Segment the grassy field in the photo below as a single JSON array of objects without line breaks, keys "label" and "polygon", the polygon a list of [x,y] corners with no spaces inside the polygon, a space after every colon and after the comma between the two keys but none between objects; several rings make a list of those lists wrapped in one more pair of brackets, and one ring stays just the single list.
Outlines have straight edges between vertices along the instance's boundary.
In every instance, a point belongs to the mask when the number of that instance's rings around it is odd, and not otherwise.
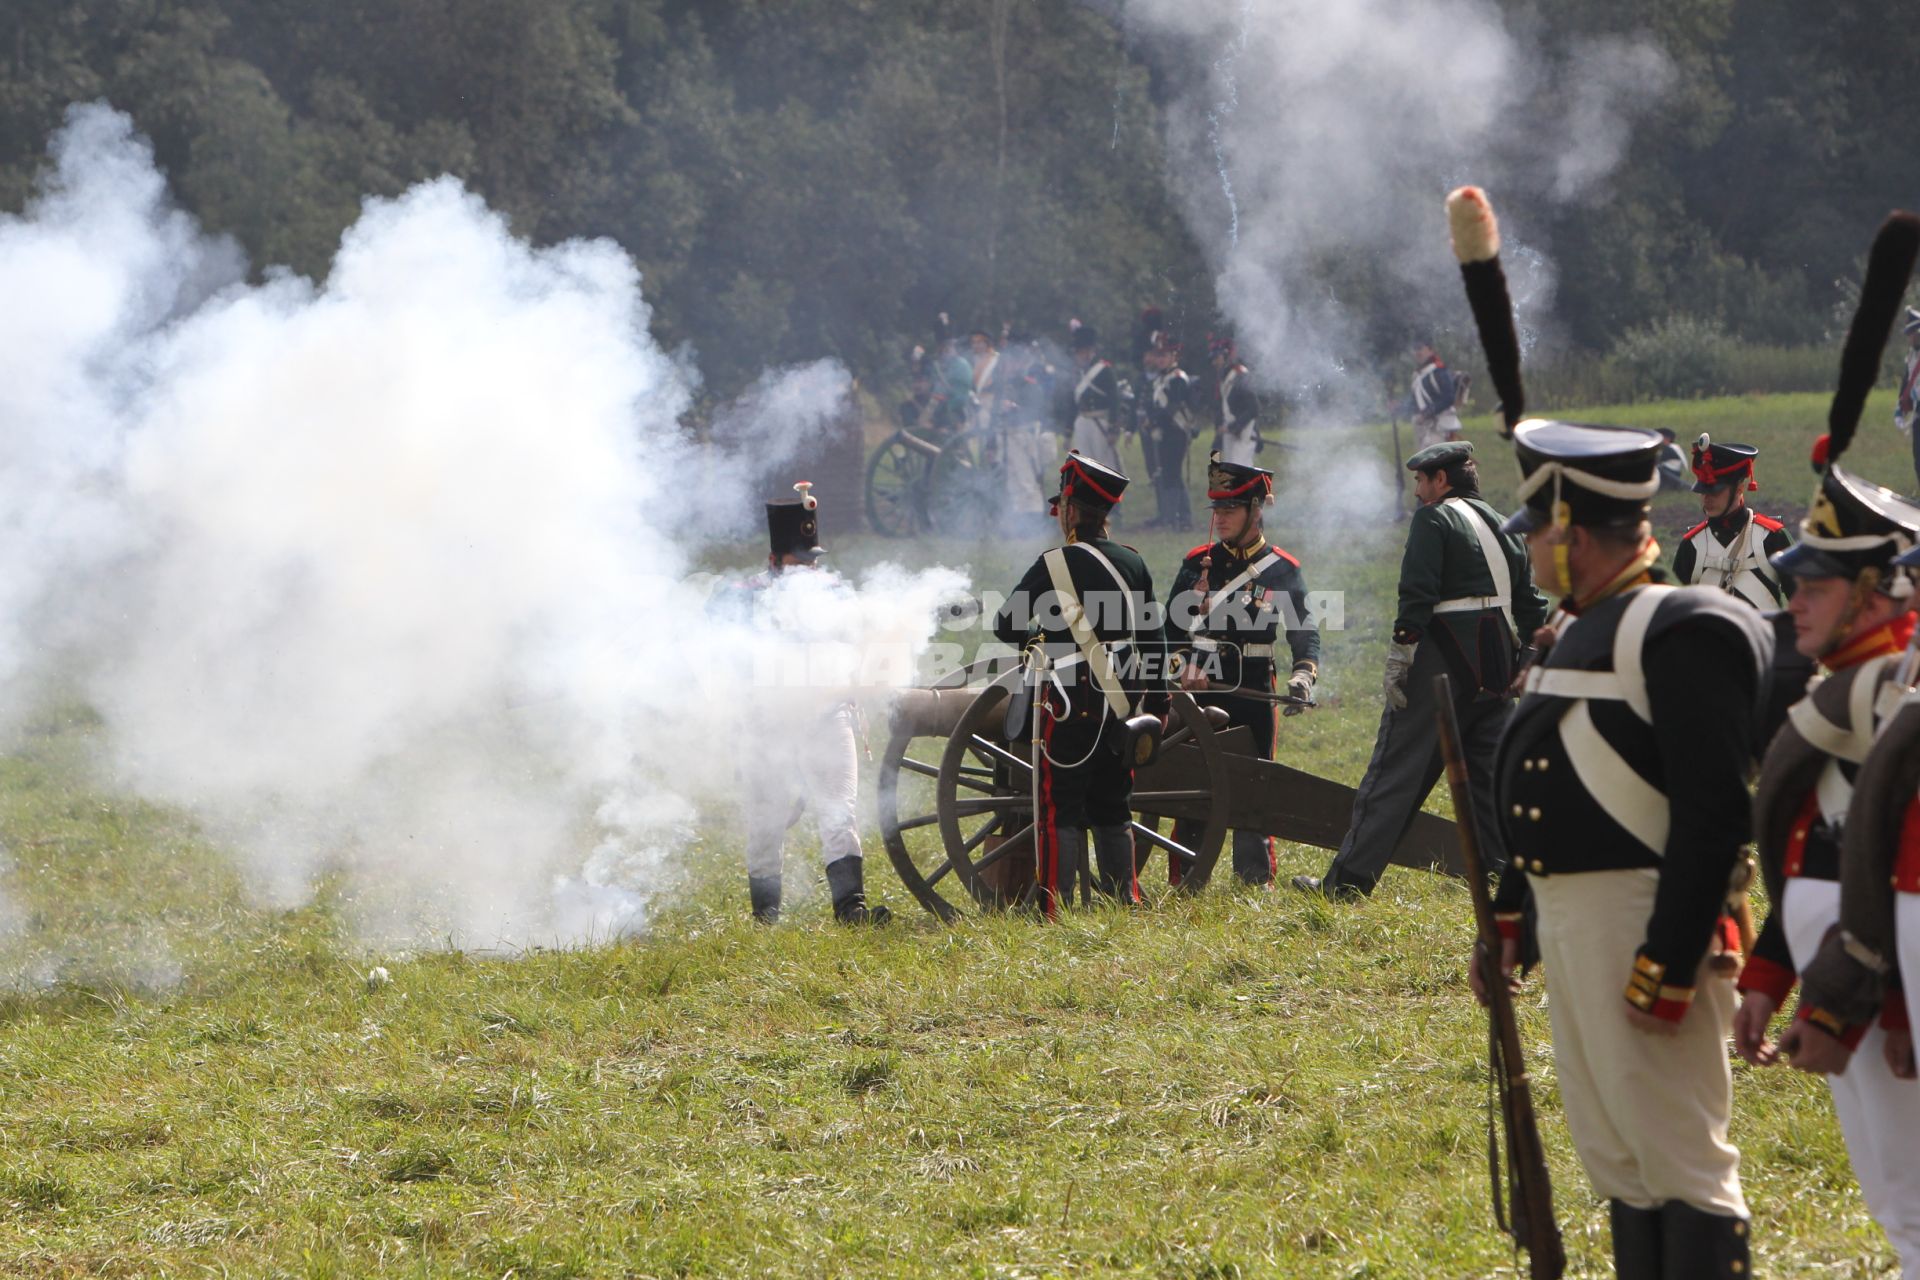
[{"label": "grassy field", "polygon": [[[835,929],[818,894],[773,930],[748,924],[733,819],[720,813],[686,853],[690,886],[643,941],[514,957],[367,954],[345,933],[339,884],[298,912],[259,911],[188,819],[87,785],[88,717],[60,714],[33,725],[0,761],[0,828],[18,920],[0,922],[0,1183],[0,1276],[413,1276],[841,1276],[1472,1277],[1516,1274],[1489,1221],[1484,1169],[1484,1029],[1461,974],[1469,915],[1460,886],[1397,871],[1364,909],[1217,886],[1195,901],[1077,915],[1052,928],[1004,917],[942,927],[913,907],[871,844],[872,883],[901,919],[877,933]],[[1737,1116],[1762,1275],[1891,1276],[1892,1257],[1854,1188],[1822,1085],[1800,1076],[1739,1070]],[[1348,630],[1327,639],[1327,706],[1285,725],[1288,761],[1356,782],[1370,747],[1400,529],[1387,519],[1328,538],[1278,512],[1275,533],[1305,558],[1311,584],[1348,592]],[[1761,445],[1762,509],[1797,512],[1812,485],[1804,453],[1825,406],[1818,396],[1646,406],[1588,417],[1664,424]],[[1607,1274],[1605,1212],[1584,1186],[1561,1125],[1537,983],[1524,1008],[1574,1275]],[[851,544],[843,561],[967,562],[983,587],[1008,581],[1014,556],[1001,547]],[[1877,397],[1856,462],[1867,475],[1907,488],[1912,469]],[[1381,430],[1303,437],[1282,465],[1310,469],[1322,450],[1389,450]],[[1486,422],[1473,423],[1496,503],[1510,493],[1511,473]],[[1193,540],[1162,533],[1138,539],[1161,577]],[[794,841],[789,880],[815,879],[816,850]],[[1285,850],[1282,874],[1321,869],[1323,852]],[[1677,533],[1689,508],[1668,500],[1660,527]],[[371,964],[391,969],[391,986],[366,985]]]}]

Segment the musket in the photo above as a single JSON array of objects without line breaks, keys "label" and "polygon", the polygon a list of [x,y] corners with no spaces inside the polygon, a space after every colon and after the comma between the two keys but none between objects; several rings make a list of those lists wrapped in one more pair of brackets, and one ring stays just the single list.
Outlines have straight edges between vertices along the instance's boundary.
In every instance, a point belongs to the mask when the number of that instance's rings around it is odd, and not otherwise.
[{"label": "musket", "polygon": [[1406,472],[1403,463],[1405,456],[1402,452],[1399,411],[1396,405],[1390,412],[1393,449],[1393,468],[1396,485],[1396,522],[1405,514],[1405,501]]},{"label": "musket", "polygon": [[1502,938],[1496,923],[1487,872],[1481,855],[1471,790],[1449,678],[1443,674],[1434,679],[1437,726],[1477,928],[1474,960],[1482,977],[1490,1020],[1489,1061],[1492,1090],[1498,1094],[1506,1140],[1507,1189],[1503,1198],[1500,1142],[1489,1111],[1488,1157],[1495,1221],[1528,1255],[1531,1280],[1560,1280],[1566,1264],[1563,1242],[1553,1214],[1551,1185],[1523,1056],[1512,993],[1501,971]]}]

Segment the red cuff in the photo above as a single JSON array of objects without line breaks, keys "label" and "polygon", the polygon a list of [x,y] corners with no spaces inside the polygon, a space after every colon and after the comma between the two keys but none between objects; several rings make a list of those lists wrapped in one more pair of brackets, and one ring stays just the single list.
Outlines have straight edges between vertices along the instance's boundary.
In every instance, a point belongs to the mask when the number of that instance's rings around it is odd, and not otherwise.
[{"label": "red cuff", "polygon": [[1524,917],[1524,913],[1496,913],[1495,920],[1497,931],[1503,940],[1519,941],[1521,937]]},{"label": "red cuff", "polygon": [[1909,1014],[1903,991],[1897,987],[1887,992],[1878,1024],[1884,1029],[1890,1031],[1905,1031],[1910,1030]]},{"label": "red cuff", "polygon": [[1623,994],[1630,1005],[1661,1020],[1678,1023],[1686,1013],[1694,996],[1694,989],[1690,986],[1676,986],[1663,983],[1666,966],[1641,955],[1636,957],[1634,968]]},{"label": "red cuff", "polygon": [[1795,1011],[1794,1020],[1807,1022],[1836,1037],[1850,1052],[1857,1049],[1871,1024],[1846,1024],[1837,1016],[1825,1010],[1803,1004]]},{"label": "red cuff", "polygon": [[1736,984],[1737,989],[1743,992],[1755,992],[1771,997],[1777,1006],[1785,1001],[1798,981],[1794,970],[1758,955],[1747,957]]}]

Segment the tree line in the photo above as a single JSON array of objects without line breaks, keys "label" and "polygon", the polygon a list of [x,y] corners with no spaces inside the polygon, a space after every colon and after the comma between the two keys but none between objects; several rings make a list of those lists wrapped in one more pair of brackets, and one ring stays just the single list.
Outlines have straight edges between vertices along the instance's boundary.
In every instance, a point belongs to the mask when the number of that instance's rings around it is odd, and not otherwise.
[{"label": "tree line", "polygon": [[[1167,88],[1107,8],[1057,0],[245,0],[16,0],[0,9],[0,209],[22,207],[67,104],[104,98],[129,113],[152,142],[179,200],[210,229],[236,236],[255,261],[320,274],[362,200],[447,171],[462,178],[536,241],[613,236],[640,262],[662,342],[691,344],[714,392],[725,395],[769,364],[836,354],[867,378],[897,378],[904,351],[944,309],[963,325],[1005,317],[1040,328],[1076,315],[1113,325],[1148,300],[1174,299],[1197,328],[1214,323],[1209,271],[1168,190],[1160,113]],[[1630,333],[1679,314],[1745,342],[1790,346],[1822,340],[1831,329],[1837,281],[1851,276],[1873,224],[1888,208],[1920,200],[1920,26],[1879,5],[1756,0],[1502,0],[1514,18],[1563,35],[1644,31],[1666,48],[1678,74],[1667,100],[1641,124],[1606,202],[1551,212],[1561,317],[1579,348],[1605,354]]]}]

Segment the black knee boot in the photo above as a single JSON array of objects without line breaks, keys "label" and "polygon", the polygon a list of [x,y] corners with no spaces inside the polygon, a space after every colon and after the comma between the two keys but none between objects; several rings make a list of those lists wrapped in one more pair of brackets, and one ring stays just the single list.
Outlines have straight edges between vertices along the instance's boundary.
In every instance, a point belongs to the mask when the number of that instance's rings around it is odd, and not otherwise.
[{"label": "black knee boot", "polygon": [[1668,1280],[1742,1280],[1751,1275],[1748,1220],[1707,1212],[1674,1200],[1661,1207],[1663,1275]]},{"label": "black knee boot", "polygon": [[1611,1230],[1616,1273],[1619,1280],[1665,1280],[1662,1257],[1662,1212],[1659,1208],[1637,1209],[1616,1199],[1609,1201]]},{"label": "black knee boot", "polygon": [[1094,828],[1092,834],[1095,864],[1098,872],[1095,887],[1102,894],[1133,905],[1140,902],[1135,879],[1135,852],[1134,835],[1129,823]]},{"label": "black knee boot", "polygon": [[782,882],[779,876],[766,877],[749,876],[750,901],[753,918],[762,923],[774,923],[779,917],[782,892]]},{"label": "black knee boot", "polygon": [[1087,854],[1087,831],[1078,827],[1057,827],[1052,870],[1057,909],[1065,909],[1074,905],[1078,878]]},{"label": "black knee boot", "polygon": [[890,911],[883,906],[869,906],[865,898],[863,880],[863,857],[847,856],[828,864],[826,872],[835,918],[843,924],[884,924],[892,917]]},{"label": "black knee boot", "polygon": [[1272,850],[1266,838],[1258,833],[1236,831],[1229,832],[1233,869],[1236,876],[1242,883],[1255,886],[1265,886],[1273,881]]}]

